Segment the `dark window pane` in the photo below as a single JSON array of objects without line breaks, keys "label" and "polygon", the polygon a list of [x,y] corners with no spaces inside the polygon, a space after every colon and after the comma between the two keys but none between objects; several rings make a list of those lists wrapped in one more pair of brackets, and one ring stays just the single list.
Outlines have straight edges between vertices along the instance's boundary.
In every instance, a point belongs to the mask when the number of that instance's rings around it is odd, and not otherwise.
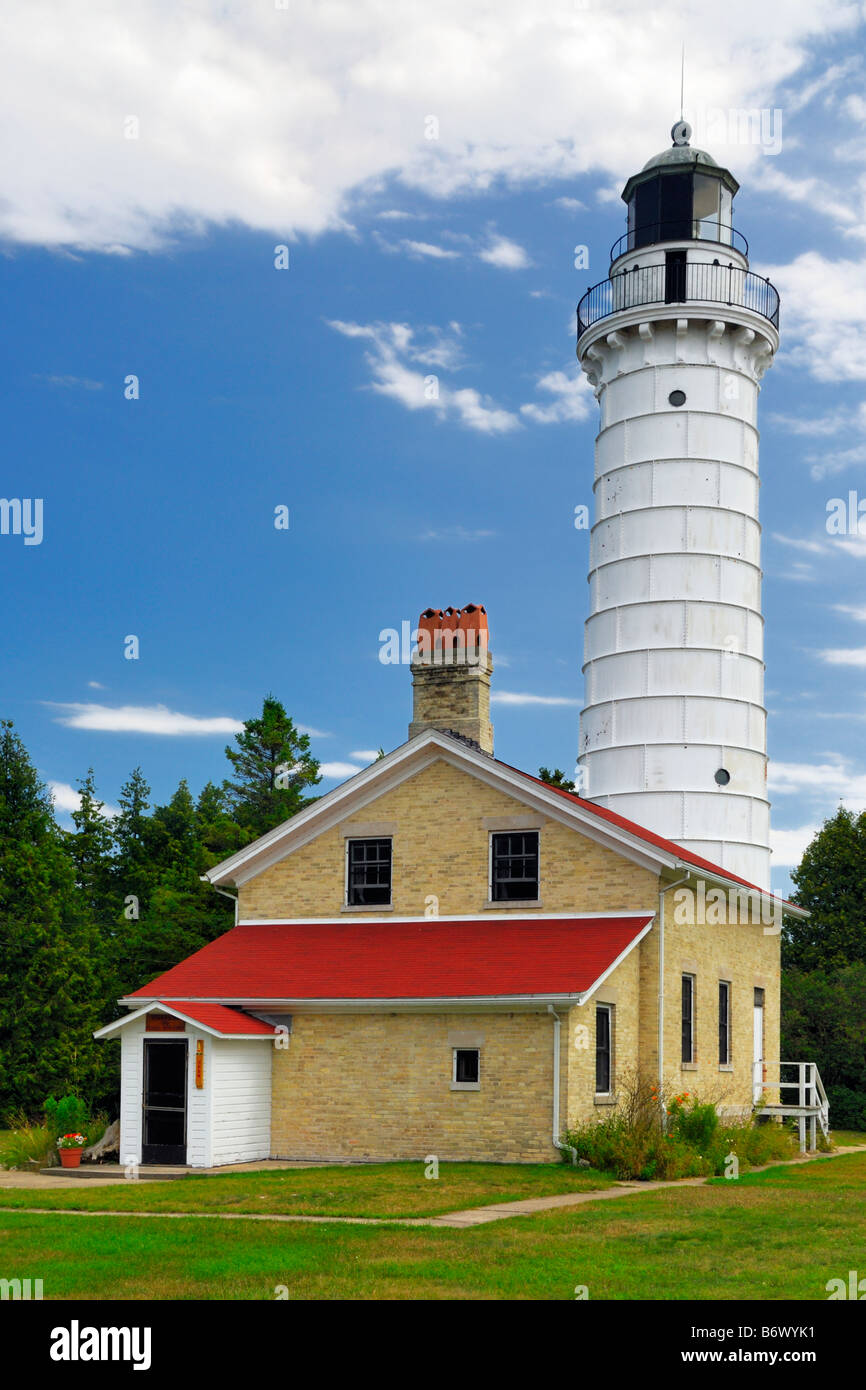
[{"label": "dark window pane", "polygon": [[719,982],[719,1065],[728,1065],[730,1061],[730,985],[726,982]]},{"label": "dark window pane", "polygon": [[492,898],[496,901],[519,900],[536,900],[539,895],[538,870],[538,832],[511,832],[494,835],[492,847]]},{"label": "dark window pane", "polygon": [[599,1007],[596,1011],[596,1093],[605,1094],[609,1092],[611,1087],[611,1009]]},{"label": "dark window pane", "polygon": [[660,217],[663,240],[692,239],[692,175],[688,173],[664,176],[660,178],[661,191],[660,196]]},{"label": "dark window pane", "polygon": [[347,900],[349,905],[389,905],[391,900],[391,876],[392,848],[390,839],[349,840],[349,867]]},{"label": "dark window pane", "polygon": [[665,303],[671,303],[684,302],[687,296],[687,253],[683,251],[666,252],[665,261]]},{"label": "dark window pane", "polygon": [[638,248],[661,239],[659,224],[659,187],[660,179],[656,177],[637,186],[634,193],[634,223],[635,227],[634,246]]},{"label": "dark window pane", "polygon": [[457,1049],[456,1053],[455,1066],[455,1081],[461,1083],[479,1083],[479,1051],[475,1049]]},{"label": "dark window pane", "polygon": [[685,974],[682,978],[682,1062],[692,1063],[694,1059],[693,1052],[694,994],[694,977]]}]

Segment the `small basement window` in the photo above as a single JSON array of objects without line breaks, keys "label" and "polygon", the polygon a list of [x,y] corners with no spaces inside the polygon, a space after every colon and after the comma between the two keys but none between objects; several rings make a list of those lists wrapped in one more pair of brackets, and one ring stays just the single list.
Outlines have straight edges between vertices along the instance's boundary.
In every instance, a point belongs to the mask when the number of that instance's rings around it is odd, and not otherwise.
[{"label": "small basement window", "polygon": [[491,878],[490,893],[491,901],[537,901],[539,897],[539,835],[537,831],[496,833],[491,836]]},{"label": "small basement window", "polygon": [[453,1051],[452,1074],[452,1089],[480,1089],[480,1048],[458,1048],[454,1047]]},{"label": "small basement window", "polygon": [[347,840],[347,906],[390,905],[391,899],[392,843],[391,838]]}]

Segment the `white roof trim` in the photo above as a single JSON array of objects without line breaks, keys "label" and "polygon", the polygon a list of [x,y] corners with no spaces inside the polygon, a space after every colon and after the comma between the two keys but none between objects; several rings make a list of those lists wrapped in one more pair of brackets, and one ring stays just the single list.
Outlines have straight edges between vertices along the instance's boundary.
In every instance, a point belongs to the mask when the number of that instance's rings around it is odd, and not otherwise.
[{"label": "white roof trim", "polygon": [[515,910],[513,915],[487,910],[478,913],[447,916],[443,914],[431,918],[423,915],[401,916],[384,913],[381,921],[374,913],[366,913],[361,916],[354,917],[347,913],[339,917],[291,918],[246,918],[239,921],[236,926],[273,925],[327,925],[331,926],[356,925],[365,922],[378,925],[387,925],[393,922],[408,923],[429,922],[433,923],[470,921],[474,922],[519,920],[560,921],[640,918],[653,917],[657,912],[655,907],[643,911],[624,911],[535,913],[531,909],[523,912]]},{"label": "white roof trim", "polygon": [[[574,829],[637,864],[657,872],[666,869],[761,894],[762,899],[785,903],[770,891],[728,878],[720,868],[718,872],[703,868],[657,846],[566,799],[550,787],[435,729],[423,732],[364,769],[302,811],[201,876],[213,885],[231,883],[239,886],[418,772],[440,759],[475,776],[529,806]],[[797,917],[808,915],[805,910],[786,903],[784,910]]]},{"label": "white roof trim", "polygon": [[[244,1040],[260,1040],[272,1041],[272,1035],[257,1033],[251,1034],[225,1033],[171,1007],[159,998],[155,997],[126,1016],[107,1025],[94,1032],[93,1037],[97,1039],[108,1037],[121,1030],[141,1017],[157,1009],[219,1039]],[[181,1002],[196,1002],[220,1003],[224,1001],[189,999]],[[126,998],[119,1001],[126,1004]]]},{"label": "white roof trim", "polygon": [[640,943],[653,927],[655,919],[654,915],[641,931],[624,949],[588,990],[584,991],[578,1002],[582,1005],[588,1001],[628,955],[634,947]]}]

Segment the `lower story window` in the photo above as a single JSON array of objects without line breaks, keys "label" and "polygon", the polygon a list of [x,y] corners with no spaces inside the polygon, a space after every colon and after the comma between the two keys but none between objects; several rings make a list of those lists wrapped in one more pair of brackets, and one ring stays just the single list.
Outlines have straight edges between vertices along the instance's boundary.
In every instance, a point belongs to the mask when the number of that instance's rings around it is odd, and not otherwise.
[{"label": "lower story window", "polygon": [[695,1062],[695,1041],[694,1026],[695,1004],[695,976],[690,974],[682,974],[682,1063],[691,1064]]},{"label": "lower story window", "polygon": [[480,1081],[480,1050],[476,1048],[453,1048],[453,1066],[452,1081],[457,1084],[464,1085],[478,1085]]},{"label": "lower story window", "polygon": [[599,1096],[611,1093],[612,1065],[612,1018],[613,1010],[611,1005],[598,1005],[596,1009],[596,1068],[595,1091]]},{"label": "lower story window", "polygon": [[726,1066],[730,1064],[731,1058],[730,1018],[731,1014],[730,999],[730,982],[720,980],[719,985],[719,1062],[720,1066]]}]

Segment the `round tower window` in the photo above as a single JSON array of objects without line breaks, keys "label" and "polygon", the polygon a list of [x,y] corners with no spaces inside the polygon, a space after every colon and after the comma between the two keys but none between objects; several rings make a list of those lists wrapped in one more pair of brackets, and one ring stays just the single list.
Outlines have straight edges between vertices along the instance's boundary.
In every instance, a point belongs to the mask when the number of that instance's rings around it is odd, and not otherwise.
[{"label": "round tower window", "polygon": [[719,768],[714,775],[715,782],[720,786],[727,786],[730,782],[731,776],[728,770],[724,768]]},{"label": "round tower window", "polygon": [[682,406],[686,400],[686,394],[681,390],[674,390],[669,394],[668,399],[670,405],[676,407]]}]

